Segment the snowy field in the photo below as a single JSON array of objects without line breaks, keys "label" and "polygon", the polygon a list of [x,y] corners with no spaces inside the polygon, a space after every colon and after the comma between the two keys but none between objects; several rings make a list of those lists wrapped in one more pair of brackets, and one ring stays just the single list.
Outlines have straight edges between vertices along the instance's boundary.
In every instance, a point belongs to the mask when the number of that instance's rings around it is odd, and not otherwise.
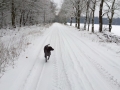
[{"label": "snowy field", "polygon": [[[34,39],[31,39],[31,37],[28,37],[30,43],[25,50],[26,51],[21,52],[19,56],[14,65],[14,68],[7,67],[7,69],[4,74],[0,79],[0,90],[120,90],[120,47],[119,43],[109,42],[105,39],[101,40],[98,35],[85,31],[80,31],[77,29],[73,27],[63,25],[58,23],[54,23],[53,25],[42,31],[37,32]],[[54,50],[51,55],[50,60],[46,63],[45,61],[43,49],[46,44],[50,44],[54,49]],[[31,30],[36,29],[41,30],[41,29],[40,25],[39,27],[33,26],[35,27]],[[32,38],[34,34],[31,34]]]},{"label": "snowy field", "polygon": [[[111,30],[112,34],[120,36],[120,26],[118,25],[112,25],[112,32]],[[98,24],[94,24],[94,28],[95,32],[98,32],[99,30],[99,25]],[[109,26],[107,25],[103,25],[103,29],[107,29],[108,31]],[[83,29],[84,25],[85,24],[80,24]],[[75,23],[73,23],[72,26],[74,26],[75,28]],[[90,32],[91,30],[91,24],[90,26]],[[70,25],[69,23],[66,24]]]}]

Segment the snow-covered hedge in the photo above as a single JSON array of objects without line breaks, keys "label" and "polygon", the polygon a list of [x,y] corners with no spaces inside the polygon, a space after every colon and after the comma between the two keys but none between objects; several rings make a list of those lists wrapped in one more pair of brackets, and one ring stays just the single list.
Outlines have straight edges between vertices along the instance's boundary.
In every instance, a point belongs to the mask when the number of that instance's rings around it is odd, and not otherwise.
[{"label": "snow-covered hedge", "polygon": [[120,36],[115,35],[107,31],[105,31],[101,33],[94,33],[104,42],[113,42],[119,44],[120,42]]}]

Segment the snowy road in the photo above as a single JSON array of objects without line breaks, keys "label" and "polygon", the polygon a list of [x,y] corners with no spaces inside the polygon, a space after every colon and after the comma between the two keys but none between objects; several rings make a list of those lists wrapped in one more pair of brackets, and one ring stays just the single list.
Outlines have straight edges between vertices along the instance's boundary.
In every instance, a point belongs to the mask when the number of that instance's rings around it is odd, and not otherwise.
[{"label": "snowy road", "polygon": [[[24,53],[21,55],[18,61],[16,68],[7,72],[6,75],[3,76],[0,81],[0,90],[120,90],[120,57],[119,57],[114,53],[109,51],[108,52],[106,48],[94,43],[90,40],[86,40],[78,35],[78,31],[74,30],[73,29],[73,28],[56,23],[55,23],[44,32],[42,36],[41,36],[36,40],[35,40],[33,45]],[[47,63],[45,62],[43,49],[46,44],[50,44],[54,49],[51,56],[49,61]],[[26,56],[27,54],[28,58],[26,60]]]}]

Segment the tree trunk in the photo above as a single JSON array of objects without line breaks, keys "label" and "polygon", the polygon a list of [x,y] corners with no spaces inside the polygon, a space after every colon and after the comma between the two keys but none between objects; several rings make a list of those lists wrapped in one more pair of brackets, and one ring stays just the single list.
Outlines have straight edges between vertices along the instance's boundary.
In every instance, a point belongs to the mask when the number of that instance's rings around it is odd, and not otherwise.
[{"label": "tree trunk", "polygon": [[45,13],[45,9],[44,11],[44,26],[45,24],[46,20]]},{"label": "tree trunk", "polygon": [[78,8],[77,19],[78,27],[76,28],[80,29],[80,9],[79,11],[80,7],[79,5],[80,1],[78,1]]},{"label": "tree trunk", "polygon": [[102,17],[102,12],[104,0],[101,0],[101,1],[99,9],[99,32],[102,32],[102,28],[103,22],[102,18],[103,16]]},{"label": "tree trunk", "polygon": [[22,15],[23,17],[22,12],[21,10],[20,20],[19,24],[20,22],[20,28],[22,24]]},{"label": "tree trunk", "polygon": [[111,32],[112,26],[112,19],[109,19],[109,32]]},{"label": "tree trunk", "polygon": [[86,30],[86,25],[88,17],[88,13],[89,5],[89,0],[87,1],[87,5],[86,14],[84,25],[84,30]]},{"label": "tree trunk", "polygon": [[91,21],[92,11],[91,11],[89,16],[88,23],[88,30],[89,32],[90,21]]},{"label": "tree trunk", "polygon": [[112,19],[114,18],[110,18],[109,21],[109,32],[111,32],[112,26]]},{"label": "tree trunk", "polygon": [[25,25],[24,23],[25,26],[28,20],[29,15],[30,11],[29,10],[26,16],[25,23],[24,21]]},{"label": "tree trunk", "polygon": [[25,10],[23,10],[22,13],[22,25],[25,26]]},{"label": "tree trunk", "polygon": [[92,31],[94,34],[94,11],[92,11]]},{"label": "tree trunk", "polygon": [[75,19],[76,23],[75,26],[77,29],[77,11],[76,9]]},{"label": "tree trunk", "polygon": [[11,5],[12,3],[11,10],[11,14],[12,26],[14,28],[16,28],[15,23],[15,11],[14,0],[12,0],[12,1]]},{"label": "tree trunk", "polygon": [[77,21],[78,23],[78,27],[76,28],[80,29],[80,10],[78,10],[78,17]]},{"label": "tree trunk", "polygon": [[3,11],[1,11],[1,23],[0,28],[3,28],[3,24],[4,16]]},{"label": "tree trunk", "polygon": [[95,1],[93,6],[92,15],[92,31],[94,34],[94,16],[96,4],[96,1]]},{"label": "tree trunk", "polygon": [[112,4],[112,6],[111,10],[112,8],[111,17],[109,20],[109,31],[110,33],[112,28],[112,24],[114,13],[114,8],[115,0],[114,0]]},{"label": "tree trunk", "polygon": [[70,22],[70,26],[72,26],[72,20],[73,18],[71,16]]}]

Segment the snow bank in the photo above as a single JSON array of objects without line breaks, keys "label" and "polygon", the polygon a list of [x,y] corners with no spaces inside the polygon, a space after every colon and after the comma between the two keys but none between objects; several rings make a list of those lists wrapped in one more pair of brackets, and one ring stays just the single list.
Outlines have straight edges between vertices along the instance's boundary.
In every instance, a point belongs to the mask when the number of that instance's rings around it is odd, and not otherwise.
[{"label": "snow bank", "polygon": [[43,26],[38,26],[40,25],[36,26],[24,27],[19,28],[17,27],[16,29],[12,30],[8,29],[4,29],[0,30],[0,77],[2,77],[2,76],[6,70],[6,67],[11,66],[14,68],[14,64],[15,60],[17,60],[18,57],[23,50],[24,52],[26,47],[27,48],[30,43],[31,45],[31,41],[35,39],[38,35],[39,36],[44,28]]},{"label": "snow bank", "polygon": [[[89,32],[85,30],[83,30],[84,24],[80,24],[81,28],[80,33],[78,33],[80,37],[81,36],[87,39],[88,38],[94,42],[98,43],[98,44],[103,46],[107,48],[107,49],[112,51],[118,54],[120,54],[120,29],[119,31],[120,26],[116,25],[113,25],[112,27],[112,31],[110,32],[107,31],[108,27],[108,25],[104,25],[103,27],[104,31],[101,33],[98,32],[99,28],[99,26],[100,25],[96,24],[94,26],[95,33],[91,33],[91,25],[90,27],[90,31]],[[72,28],[76,27],[75,26],[74,22],[73,24],[71,25],[75,27],[70,27]],[[69,22],[68,25],[70,25]],[[76,30],[78,30],[77,28]]]}]

